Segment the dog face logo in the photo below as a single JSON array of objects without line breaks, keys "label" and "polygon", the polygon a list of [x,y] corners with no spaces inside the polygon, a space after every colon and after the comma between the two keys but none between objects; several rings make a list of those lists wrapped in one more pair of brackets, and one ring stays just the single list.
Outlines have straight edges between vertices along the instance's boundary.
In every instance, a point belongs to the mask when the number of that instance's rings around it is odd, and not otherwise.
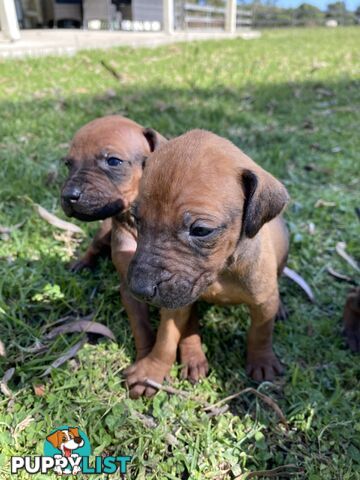
[{"label": "dog face logo", "polygon": [[52,456],[57,461],[53,471],[59,475],[68,474],[76,474],[81,472],[81,464],[83,456],[89,456],[91,452],[89,441],[84,433],[77,427],[62,426],[47,436],[44,449],[46,455]]},{"label": "dog face logo", "polygon": [[67,430],[58,430],[52,434],[47,437],[47,440],[56,448],[60,450],[65,457],[70,457],[73,451],[84,445],[84,441],[79,434],[79,428],[68,427],[70,428]]}]

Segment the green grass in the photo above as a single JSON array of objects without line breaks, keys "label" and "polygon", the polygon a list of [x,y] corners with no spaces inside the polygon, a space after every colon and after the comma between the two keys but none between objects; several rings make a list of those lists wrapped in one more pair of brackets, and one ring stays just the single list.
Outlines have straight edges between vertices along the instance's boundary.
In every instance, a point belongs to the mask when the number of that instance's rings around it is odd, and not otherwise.
[{"label": "green grass", "polygon": [[[78,424],[87,432],[97,456],[103,452],[133,455],[130,478],[165,479],[230,479],[240,474],[293,463],[303,470],[293,478],[341,480],[360,479],[360,361],[345,348],[341,333],[342,310],[349,285],[328,276],[327,265],[354,278],[356,273],[335,253],[336,242],[345,241],[350,255],[360,258],[359,225],[354,208],[359,206],[360,94],[360,28],[282,30],[263,33],[262,39],[247,42],[240,40],[181,44],[155,49],[118,49],[80,53],[75,56],[0,62],[0,224],[8,226],[25,220],[25,225],[0,241],[0,315],[1,337],[7,348],[7,357],[0,360],[0,371],[15,367],[15,375],[9,384],[15,398],[0,397],[0,479],[10,479],[9,456],[41,454],[44,437],[57,425]],[[76,243],[66,244],[51,227],[38,217],[26,196],[62,217],[58,193],[66,172],[58,160],[66,153],[66,144],[79,127],[96,116],[119,112],[170,137],[195,127],[209,129],[232,140],[258,162],[284,181],[293,199],[285,215],[293,238],[288,266],[297,269],[311,284],[318,301],[312,306],[294,285],[281,279],[281,290],[290,315],[287,321],[276,325],[274,348],[286,366],[285,378],[257,387],[278,402],[289,422],[289,431],[279,425],[275,413],[249,393],[232,402],[229,413],[209,419],[194,402],[161,392],[150,400],[130,401],[120,371],[134,359],[134,348],[125,313],[117,292],[118,279],[110,263],[104,261],[94,275],[88,272],[74,275],[66,267]],[[253,384],[244,373],[244,349],[248,316],[242,307],[224,308],[203,306],[203,341],[211,368],[210,377],[195,387],[180,380],[177,366],[173,370],[173,385],[213,402]],[[44,327],[67,314],[91,314],[114,331],[118,343],[102,342],[84,347],[76,358],[55,371],[46,381],[39,378],[50,363],[79,340],[77,335],[59,337],[45,354],[32,354],[26,351],[41,337]],[[123,78],[119,83],[101,66],[101,59],[112,64]],[[145,427],[137,413],[154,417],[156,428]],[[45,381],[45,396],[35,396],[33,386]],[[319,198],[335,205],[314,208]],[[22,429],[20,423],[29,416],[34,420]],[[309,234],[309,222],[315,224],[315,234]],[[97,225],[84,225],[91,235]]]}]

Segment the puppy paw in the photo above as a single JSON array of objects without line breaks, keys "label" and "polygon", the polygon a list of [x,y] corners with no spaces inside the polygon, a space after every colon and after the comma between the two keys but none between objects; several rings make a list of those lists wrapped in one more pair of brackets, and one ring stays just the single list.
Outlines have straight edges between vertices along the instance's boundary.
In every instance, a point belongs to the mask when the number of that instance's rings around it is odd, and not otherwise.
[{"label": "puppy paw", "polygon": [[344,330],[344,334],[347,346],[348,346],[353,353],[360,353],[360,321],[356,328],[353,328],[345,326]]},{"label": "puppy paw", "polygon": [[93,270],[96,262],[85,257],[81,257],[81,258],[72,262],[69,266],[69,270],[74,273],[76,273],[86,269]]},{"label": "puppy paw", "polygon": [[169,373],[171,366],[148,356],[137,361],[129,367],[123,372],[129,389],[129,394],[130,398],[135,399],[143,395],[147,397],[151,397],[156,393],[156,389],[145,385],[145,379],[151,379],[158,383],[162,384],[165,378]]},{"label": "puppy paw", "polygon": [[256,354],[248,354],[246,366],[246,372],[253,380],[257,382],[268,381],[273,381],[277,375],[281,375],[284,373],[284,369],[280,362],[272,351],[268,353]]},{"label": "puppy paw", "polygon": [[188,380],[192,383],[198,382],[201,378],[205,378],[208,373],[209,368],[207,360],[205,355],[202,350],[201,345],[194,346],[188,345],[179,345],[180,355],[180,362],[183,366],[181,377]]}]

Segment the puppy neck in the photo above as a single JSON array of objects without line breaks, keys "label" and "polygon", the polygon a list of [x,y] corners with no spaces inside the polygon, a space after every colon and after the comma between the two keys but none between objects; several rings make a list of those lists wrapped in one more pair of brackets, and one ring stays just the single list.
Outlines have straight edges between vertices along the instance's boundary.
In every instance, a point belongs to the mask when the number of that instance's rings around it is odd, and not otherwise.
[{"label": "puppy neck", "polygon": [[119,213],[113,217],[113,223],[115,223],[120,224],[122,228],[125,228],[136,240],[137,238],[137,230],[136,225],[129,209]]},{"label": "puppy neck", "polygon": [[259,257],[259,253],[261,249],[262,238],[261,229],[256,236],[252,238],[242,236],[238,242],[233,253],[228,257],[226,264],[226,268],[230,270],[238,270],[239,268],[244,269],[251,266],[253,269],[254,263]]}]

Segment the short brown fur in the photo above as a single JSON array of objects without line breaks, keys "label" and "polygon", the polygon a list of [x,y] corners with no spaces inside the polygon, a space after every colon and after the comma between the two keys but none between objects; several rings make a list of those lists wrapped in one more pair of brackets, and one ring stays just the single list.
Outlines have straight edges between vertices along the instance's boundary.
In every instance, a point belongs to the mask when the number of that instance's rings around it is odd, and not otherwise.
[{"label": "short brown fur", "polygon": [[[65,160],[69,167],[69,174],[62,190],[62,205],[67,214],[86,221],[105,219],[83,257],[72,265],[72,269],[76,271],[95,265],[99,256],[110,253],[121,280],[120,291],[123,304],[127,312],[136,346],[136,360],[142,359],[151,349],[155,338],[149,320],[148,306],[134,298],[130,293],[126,281],[128,265],[136,249],[137,232],[129,208],[138,193],[138,187],[145,163],[151,152],[167,141],[159,133],[118,115],[114,115],[97,119],[82,127],[75,135]],[[181,362],[184,366],[183,375],[194,382],[207,373],[207,362],[202,350],[197,324],[195,319],[184,334],[179,346]],[[121,159],[122,163],[119,167],[109,167],[105,161],[110,156]],[[140,395],[139,386],[133,386],[130,391],[132,398]],[[78,199],[71,198],[74,191],[80,192]]]},{"label": "short brown fur", "polygon": [[247,345],[247,372],[255,381],[271,380],[283,370],[272,349],[272,336],[274,320],[280,304],[277,278],[285,265],[288,251],[288,235],[280,214],[289,198],[284,186],[230,142],[210,132],[194,130],[167,143],[152,155],[141,181],[139,194],[134,210],[139,226],[138,246],[128,272],[128,281],[133,294],[149,302],[162,307],[162,318],[154,347],[130,372],[130,383],[140,383],[147,377],[162,380],[167,374],[174,360],[177,344],[188,324],[196,300],[200,299],[223,305],[245,303],[249,307],[251,319]]}]

